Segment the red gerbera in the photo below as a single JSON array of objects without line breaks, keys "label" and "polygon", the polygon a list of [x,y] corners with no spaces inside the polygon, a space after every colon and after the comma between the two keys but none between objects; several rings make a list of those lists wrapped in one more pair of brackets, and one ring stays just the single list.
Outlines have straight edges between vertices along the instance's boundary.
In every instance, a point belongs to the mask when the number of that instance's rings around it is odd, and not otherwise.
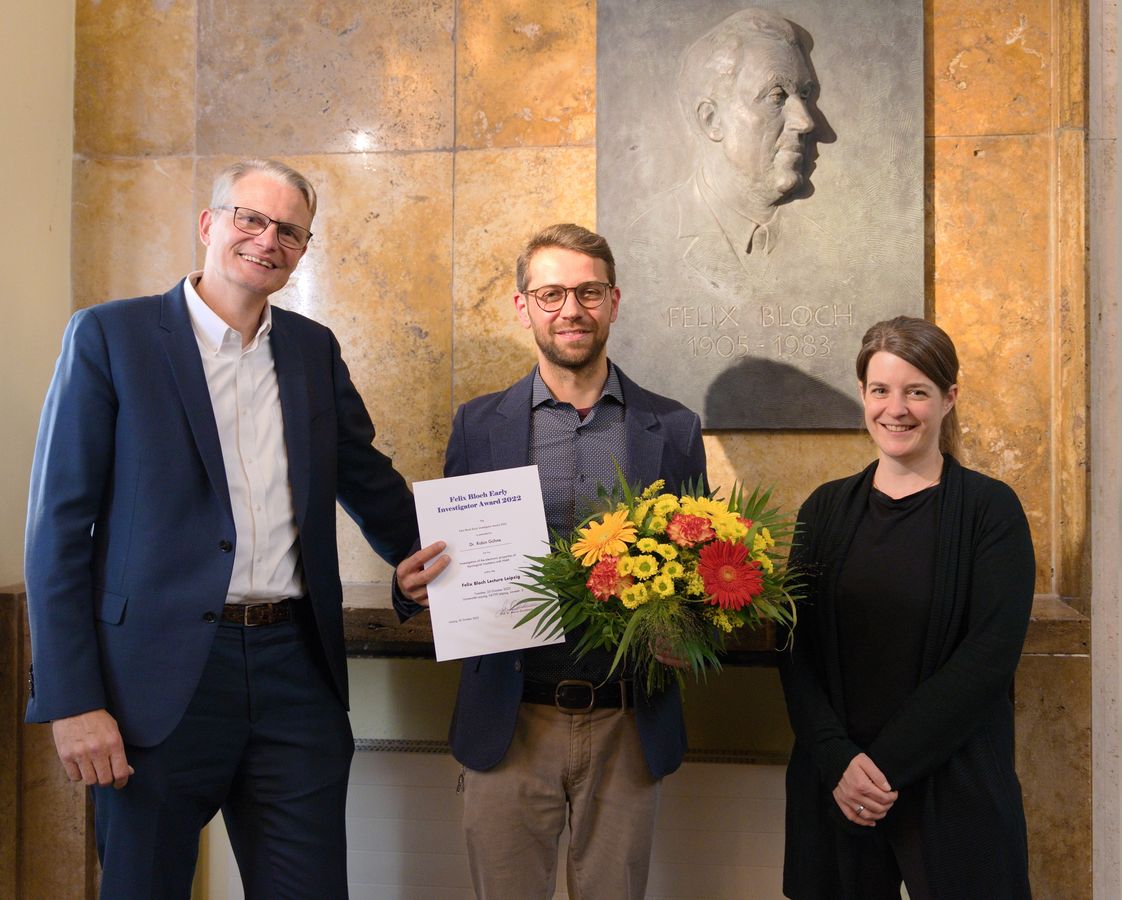
[{"label": "red gerbera", "polygon": [[668,535],[678,546],[689,547],[704,541],[711,540],[715,535],[709,520],[703,517],[677,513],[669,522],[666,529]]},{"label": "red gerbera", "polygon": [[617,571],[618,558],[613,556],[604,556],[591,570],[586,584],[592,594],[601,601],[606,601],[615,596],[619,596],[624,589],[634,583],[634,579],[629,576],[624,577],[619,575]]},{"label": "red gerbera", "polygon": [[698,571],[702,578],[711,604],[727,609],[738,610],[750,603],[752,598],[760,594],[764,585],[759,563],[753,560],[746,560],[748,548],[739,542],[715,541],[700,549]]}]

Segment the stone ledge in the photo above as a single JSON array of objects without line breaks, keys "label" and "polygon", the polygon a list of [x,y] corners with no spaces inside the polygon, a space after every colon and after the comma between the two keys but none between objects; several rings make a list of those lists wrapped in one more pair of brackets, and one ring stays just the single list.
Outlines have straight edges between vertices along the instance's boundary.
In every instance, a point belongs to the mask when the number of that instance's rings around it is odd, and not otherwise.
[{"label": "stone ledge", "polygon": [[[435,658],[429,613],[425,612],[402,624],[390,606],[390,585],[385,583],[344,584],[344,623],[347,655],[355,657],[390,657]],[[1034,599],[1023,655],[1080,655],[1089,653],[1090,637],[1090,620],[1056,595],[1038,594]],[[776,665],[772,629],[748,635],[729,645],[726,661],[732,665],[772,666]]]}]

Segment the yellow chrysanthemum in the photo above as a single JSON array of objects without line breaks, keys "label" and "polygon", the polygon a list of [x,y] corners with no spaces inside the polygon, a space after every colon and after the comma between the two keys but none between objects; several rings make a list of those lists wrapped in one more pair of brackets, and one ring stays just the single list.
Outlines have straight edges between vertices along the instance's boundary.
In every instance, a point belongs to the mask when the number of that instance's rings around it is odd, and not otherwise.
[{"label": "yellow chrysanthemum", "polygon": [[653,504],[653,500],[645,500],[636,504],[636,506],[631,515],[631,520],[637,528],[642,526]]},{"label": "yellow chrysanthemum", "polygon": [[681,563],[674,561],[669,561],[664,564],[661,570],[661,574],[673,579],[683,577],[685,573]]},{"label": "yellow chrysanthemum", "polygon": [[675,560],[678,556],[678,550],[673,544],[665,543],[658,543],[654,551],[665,560]]},{"label": "yellow chrysanthemum", "polygon": [[644,554],[632,558],[631,574],[641,579],[649,578],[653,576],[657,573],[659,568],[657,559],[653,555]]},{"label": "yellow chrysanthemum", "polygon": [[739,542],[747,535],[748,529],[738,517],[732,513],[726,512],[712,517],[712,524],[717,537],[721,540]]},{"label": "yellow chrysanthemum", "polygon": [[669,577],[664,573],[660,573],[650,582],[650,589],[656,596],[663,597],[668,597],[673,595],[675,591],[675,587],[673,578]]},{"label": "yellow chrysanthemum", "polygon": [[723,503],[706,497],[682,497],[681,502],[681,511],[686,514],[704,517],[712,520],[716,517],[729,514],[727,506]]},{"label": "yellow chrysanthemum", "polygon": [[679,498],[671,494],[662,494],[656,500],[654,504],[654,510],[655,514],[665,517],[669,517],[671,513],[678,511],[680,507]]},{"label": "yellow chrysanthemum", "polygon": [[652,533],[661,534],[665,533],[667,525],[667,520],[665,517],[654,515],[656,516],[652,516],[648,524],[648,528]]},{"label": "yellow chrysanthemum", "polygon": [[643,584],[636,584],[629,587],[625,588],[620,596],[621,601],[626,608],[630,609],[634,609],[650,600],[647,586]]},{"label": "yellow chrysanthemum", "polygon": [[580,538],[571,545],[571,553],[586,566],[593,565],[606,555],[619,555],[626,552],[627,544],[635,542],[636,536],[635,525],[628,520],[628,513],[626,509],[606,514],[600,521],[591,523],[579,532]]},{"label": "yellow chrysanthemum", "polygon": [[619,558],[617,562],[617,572],[620,577],[630,575],[632,572],[632,557],[626,555]]},{"label": "yellow chrysanthemum", "polygon": [[659,545],[658,541],[649,537],[639,538],[636,544],[636,549],[644,553],[649,553],[656,552]]},{"label": "yellow chrysanthemum", "polygon": [[640,500],[648,500],[657,496],[663,489],[665,485],[665,481],[660,478],[644,489],[640,496]]}]

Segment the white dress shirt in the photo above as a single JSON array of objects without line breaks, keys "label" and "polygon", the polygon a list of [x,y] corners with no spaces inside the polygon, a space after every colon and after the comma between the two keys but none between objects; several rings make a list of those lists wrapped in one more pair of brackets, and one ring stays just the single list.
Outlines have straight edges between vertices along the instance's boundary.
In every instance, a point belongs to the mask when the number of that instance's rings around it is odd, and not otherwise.
[{"label": "white dress shirt", "polygon": [[271,306],[266,304],[261,323],[252,342],[243,349],[241,335],[216,314],[201,298],[195,287],[202,273],[196,272],[187,277],[184,287],[189,315],[201,355],[222,450],[236,532],[233,569],[227,595],[227,603],[262,602],[302,596],[305,591],[294,516],[278,384],[269,336],[272,322]]}]

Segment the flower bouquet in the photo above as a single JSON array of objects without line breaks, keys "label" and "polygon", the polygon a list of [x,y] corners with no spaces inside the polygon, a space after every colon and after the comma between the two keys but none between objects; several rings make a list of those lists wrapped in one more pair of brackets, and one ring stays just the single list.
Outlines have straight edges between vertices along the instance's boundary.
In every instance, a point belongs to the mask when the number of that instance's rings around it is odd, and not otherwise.
[{"label": "flower bouquet", "polygon": [[749,496],[736,486],[726,502],[690,484],[679,495],[664,493],[661,480],[638,492],[620,475],[620,494],[601,492],[611,510],[585,519],[569,538],[555,534],[549,555],[531,558],[524,587],[534,594],[519,603],[531,607],[515,626],[534,623],[535,634],[578,633],[574,652],[580,656],[600,646],[614,652],[612,672],[622,664],[636,678],[644,677],[648,691],[662,688],[671,674],[683,683],[685,670],[659,662],[658,656],[684,661],[697,677],[720,668],[720,655],[726,636],[741,628],[756,628],[769,621],[794,627],[799,586],[783,560],[794,526],[775,508],[768,508],[771,491],[754,490]]}]

